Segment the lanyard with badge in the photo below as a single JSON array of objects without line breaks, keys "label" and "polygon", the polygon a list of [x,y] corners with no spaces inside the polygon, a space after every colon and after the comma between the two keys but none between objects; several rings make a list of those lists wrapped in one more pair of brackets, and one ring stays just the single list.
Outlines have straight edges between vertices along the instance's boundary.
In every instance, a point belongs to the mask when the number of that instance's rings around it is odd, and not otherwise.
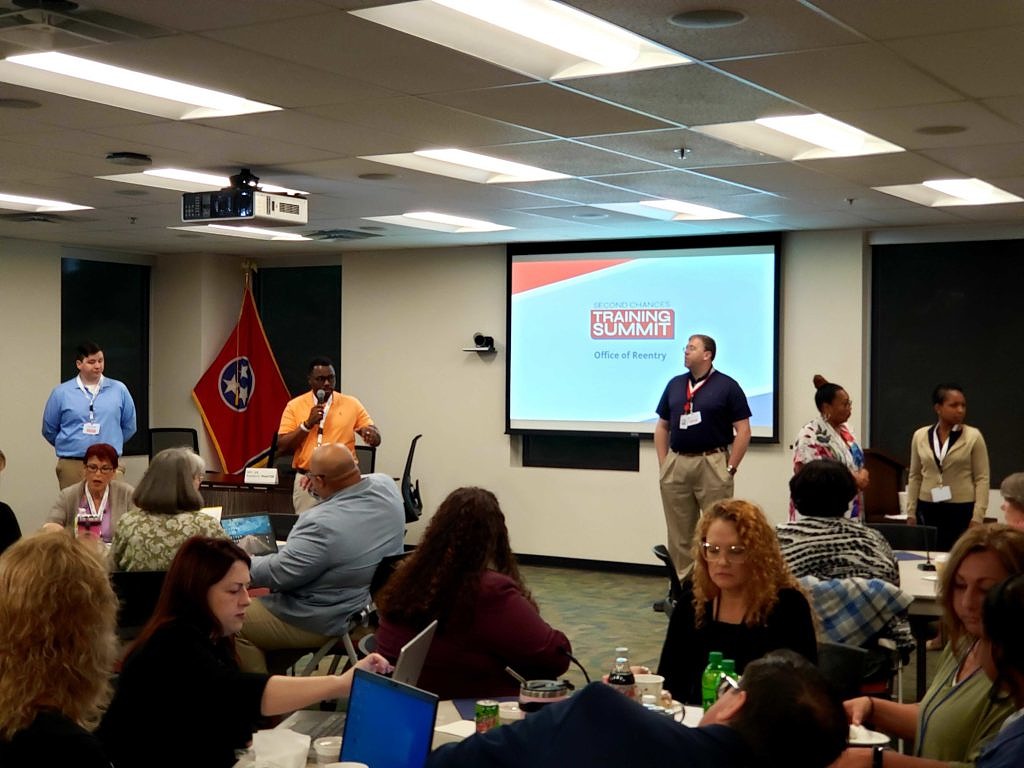
[{"label": "lanyard with badge", "polygon": [[684,430],[690,427],[701,423],[701,411],[693,411],[693,402],[696,394],[707,382],[713,372],[712,368],[705,376],[695,383],[691,374],[687,377],[686,392],[686,399],[683,407],[683,411],[679,419],[679,428]]},{"label": "lanyard with badge", "polygon": [[93,392],[85,386],[80,377],[78,377],[78,385],[83,394],[89,399],[88,412],[88,418],[83,424],[82,430],[84,435],[96,436],[100,434],[100,425],[96,418],[95,409],[94,404],[100,390],[100,385],[96,384],[96,391]]},{"label": "lanyard with badge", "polygon": [[931,494],[933,502],[942,502],[952,500],[952,495],[951,488],[945,485],[942,478],[943,464],[945,458],[948,453],[953,432],[952,429],[947,435],[945,441],[940,444],[938,433],[938,426],[936,426],[932,433],[932,447],[936,463],[939,473],[938,481],[939,485],[932,489]]}]

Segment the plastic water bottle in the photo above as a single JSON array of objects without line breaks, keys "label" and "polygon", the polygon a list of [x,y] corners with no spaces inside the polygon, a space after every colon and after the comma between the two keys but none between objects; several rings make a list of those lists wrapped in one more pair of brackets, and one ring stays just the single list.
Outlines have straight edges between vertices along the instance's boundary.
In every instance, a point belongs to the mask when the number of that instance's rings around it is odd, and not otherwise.
[{"label": "plastic water bottle", "polygon": [[708,664],[702,675],[702,702],[703,710],[706,711],[717,701],[717,689],[719,684],[722,671],[722,663],[723,657],[721,652],[717,651],[713,651],[709,653],[709,659]]},{"label": "plastic water bottle", "polygon": [[636,699],[636,691],[635,678],[628,662],[628,657],[621,655],[616,657],[615,662],[608,676],[608,684],[631,699]]},{"label": "plastic water bottle", "polygon": [[731,659],[723,659],[721,663],[721,673],[719,679],[719,685],[721,684],[721,680],[727,675],[738,683],[739,681],[739,677],[736,673],[735,666],[735,661]]}]

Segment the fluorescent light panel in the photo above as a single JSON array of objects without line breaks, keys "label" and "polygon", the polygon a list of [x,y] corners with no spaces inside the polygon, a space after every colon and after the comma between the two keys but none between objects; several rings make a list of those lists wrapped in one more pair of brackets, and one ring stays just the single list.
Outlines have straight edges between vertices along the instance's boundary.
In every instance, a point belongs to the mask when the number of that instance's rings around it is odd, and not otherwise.
[{"label": "fluorescent light panel", "polygon": [[926,181],[920,184],[897,185],[872,187],[878,191],[905,199],[915,203],[931,207],[944,207],[974,205],[988,205],[1024,202],[1022,198],[998,188],[980,179],[943,179]]},{"label": "fluorescent light panel", "polygon": [[299,234],[254,227],[211,224],[206,225],[176,226],[168,227],[168,229],[191,231],[203,234],[229,236],[272,241],[308,241],[312,239]]},{"label": "fluorescent light panel", "polygon": [[[95,177],[101,179],[185,192],[215,191],[230,186],[230,179],[226,177],[187,169],[165,168],[147,170],[142,172],[107,175]],[[270,184],[260,184],[259,191],[280,194],[306,195],[308,192],[281,187]]]},{"label": "fluorescent light panel", "polygon": [[691,63],[689,58],[592,15],[552,0],[416,0],[409,2],[351,11],[352,15],[410,34],[516,71],[523,72],[542,79],[556,80],[632,71]]},{"label": "fluorescent light panel", "polygon": [[666,200],[648,200],[629,203],[595,204],[593,207],[639,216],[667,221],[700,221],[739,218],[743,218],[742,215],[682,201],[668,199]]},{"label": "fluorescent light panel", "polygon": [[432,150],[421,150],[409,153],[366,156],[361,156],[362,159],[428,173],[479,183],[515,183],[569,178],[569,175],[454,148]]},{"label": "fluorescent light panel", "polygon": [[459,234],[510,230],[514,228],[486,221],[429,211],[415,211],[399,215],[363,217],[367,220],[382,222],[402,226]]},{"label": "fluorescent light panel", "polygon": [[692,130],[750,149],[791,161],[881,154],[906,151],[901,147],[823,114],[761,118],[754,121],[695,126]]},{"label": "fluorescent light panel", "polygon": [[280,107],[253,101],[225,93],[57,52],[45,52],[8,57],[0,63],[0,81],[171,119],[181,120],[218,117],[279,110]]},{"label": "fluorescent light panel", "polygon": [[19,211],[32,212],[61,212],[81,210],[91,210],[92,206],[86,206],[60,201],[23,196],[4,193],[0,193],[0,208]]}]

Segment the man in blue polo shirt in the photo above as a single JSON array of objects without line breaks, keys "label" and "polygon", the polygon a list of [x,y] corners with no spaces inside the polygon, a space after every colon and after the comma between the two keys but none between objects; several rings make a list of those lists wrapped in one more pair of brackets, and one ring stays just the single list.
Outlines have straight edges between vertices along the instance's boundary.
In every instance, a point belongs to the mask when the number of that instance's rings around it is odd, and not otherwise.
[{"label": "man in blue polo shirt", "polygon": [[684,363],[689,372],[670,379],[657,408],[658,421],[655,429],[654,438],[660,470],[660,487],[667,528],[667,546],[681,580],[692,570],[692,538],[700,514],[718,501],[733,497],[733,478],[750,442],[750,410],[744,393],[736,381],[713,368],[717,345],[710,336],[697,334],[690,337],[684,353]]},{"label": "man in blue polo shirt", "polygon": [[106,443],[114,447],[118,456],[122,455],[125,442],[136,433],[136,410],[132,397],[123,383],[103,376],[105,360],[102,350],[95,342],[86,342],[77,348],[76,363],[79,375],[53,388],[45,406],[42,421],[42,436],[55,447],[58,458],[56,472],[61,489],[83,480],[83,457],[88,447],[96,443]]}]

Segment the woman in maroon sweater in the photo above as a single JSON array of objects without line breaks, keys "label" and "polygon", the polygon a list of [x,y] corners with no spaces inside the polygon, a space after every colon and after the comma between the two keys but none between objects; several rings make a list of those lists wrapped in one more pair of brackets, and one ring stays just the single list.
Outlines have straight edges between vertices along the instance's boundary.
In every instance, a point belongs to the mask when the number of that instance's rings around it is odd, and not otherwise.
[{"label": "woman in maroon sweater", "polygon": [[435,618],[440,622],[417,686],[445,698],[518,695],[518,683],[504,671],[507,665],[528,679],[549,679],[566,672],[571,646],[565,635],[545,622],[521,578],[509,542],[504,516],[493,492],[468,486],[450,493],[431,520],[418,547],[401,565],[377,598],[381,619],[376,650],[393,662],[403,645]]}]

